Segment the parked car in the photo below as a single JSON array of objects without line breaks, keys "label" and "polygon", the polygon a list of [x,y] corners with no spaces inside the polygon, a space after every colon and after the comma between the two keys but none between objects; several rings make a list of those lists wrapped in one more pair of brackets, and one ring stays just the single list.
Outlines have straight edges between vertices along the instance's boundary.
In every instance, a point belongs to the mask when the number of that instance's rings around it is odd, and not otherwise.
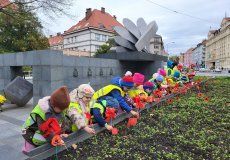
[{"label": "parked car", "polygon": [[213,71],[218,72],[219,72],[219,73],[223,71],[218,68],[217,68]]},{"label": "parked car", "polygon": [[202,72],[206,72],[211,71],[209,69],[205,68],[200,68],[199,71]]}]

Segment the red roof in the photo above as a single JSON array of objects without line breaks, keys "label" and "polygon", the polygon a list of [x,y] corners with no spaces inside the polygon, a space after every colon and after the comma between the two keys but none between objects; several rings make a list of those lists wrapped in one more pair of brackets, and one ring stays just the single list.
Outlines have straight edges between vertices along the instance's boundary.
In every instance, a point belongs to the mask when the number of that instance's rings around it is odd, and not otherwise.
[{"label": "red roof", "polygon": [[57,35],[49,38],[49,42],[50,46],[56,45],[62,43],[63,41],[63,35]]},{"label": "red roof", "polygon": [[0,6],[1,8],[6,6],[10,4],[11,2],[8,0],[0,0]]},{"label": "red roof", "polygon": [[229,21],[230,21],[230,17],[225,17],[224,20]]},{"label": "red roof", "polygon": [[71,32],[78,30],[84,29],[90,27],[101,29],[105,29],[109,31],[114,32],[113,27],[116,26],[122,26],[115,18],[108,13],[107,12],[103,12],[100,10],[94,9],[91,13],[91,15],[87,18],[89,19],[84,18],[75,25],[70,28],[66,33]]}]

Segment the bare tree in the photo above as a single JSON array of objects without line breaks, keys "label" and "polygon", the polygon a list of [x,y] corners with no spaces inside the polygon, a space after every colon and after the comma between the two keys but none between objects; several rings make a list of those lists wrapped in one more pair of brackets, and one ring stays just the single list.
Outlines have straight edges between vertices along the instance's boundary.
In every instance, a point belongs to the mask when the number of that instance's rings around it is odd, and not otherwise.
[{"label": "bare tree", "polygon": [[[14,13],[16,14],[16,12],[11,12],[12,13],[7,12],[7,8],[9,7],[13,8],[17,8],[17,6],[23,6],[24,9],[29,12],[34,12],[41,11],[50,18],[53,18],[54,16],[61,15],[66,15],[71,16],[67,11],[68,9],[71,5],[73,0],[0,0],[0,12],[10,15],[14,17]],[[21,12],[16,9],[15,11],[19,12]]]}]

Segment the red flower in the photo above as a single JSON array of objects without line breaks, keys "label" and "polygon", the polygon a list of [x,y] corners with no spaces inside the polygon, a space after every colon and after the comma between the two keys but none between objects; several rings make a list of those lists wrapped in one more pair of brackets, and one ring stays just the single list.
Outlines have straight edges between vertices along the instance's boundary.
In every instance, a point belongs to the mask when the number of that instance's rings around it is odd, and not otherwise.
[{"label": "red flower", "polygon": [[138,102],[136,107],[139,109],[143,109],[145,106],[145,104],[140,102],[139,104]]},{"label": "red flower", "polygon": [[160,101],[160,98],[155,98],[154,102],[155,101],[157,103],[161,102]]},{"label": "red flower", "polygon": [[200,84],[202,80],[203,79],[199,79],[195,82],[198,84]]},{"label": "red flower", "polygon": [[157,97],[161,98],[162,96],[162,92],[161,91],[157,89],[158,90],[156,90],[152,93]]},{"label": "red flower", "polygon": [[205,97],[204,100],[205,102],[209,102],[209,98],[207,97]]},{"label": "red flower", "polygon": [[137,123],[137,118],[129,118],[127,125],[127,127],[135,126]]},{"label": "red flower", "polygon": [[192,83],[188,83],[184,85],[188,88],[191,88],[192,87]]},{"label": "red flower", "polygon": [[114,127],[112,130],[112,135],[117,135],[119,131],[118,130],[118,129]]},{"label": "red flower", "polygon": [[203,96],[203,94],[202,93],[198,93],[197,95],[199,98]]},{"label": "red flower", "polygon": [[136,102],[136,108],[141,109],[145,107],[145,103],[142,102],[140,97],[138,96],[134,98],[133,99],[135,104]]},{"label": "red flower", "polygon": [[167,102],[169,104],[173,103],[173,100],[172,99],[168,99]]},{"label": "red flower", "polygon": [[175,88],[179,88],[179,84],[177,82],[174,87]]},{"label": "red flower", "polygon": [[173,88],[172,91],[174,93],[178,93],[179,92],[179,88]]},{"label": "red flower", "polygon": [[154,98],[152,96],[148,96],[147,99],[147,101],[148,103],[152,103]]},{"label": "red flower", "polygon": [[113,108],[106,108],[105,116],[106,118],[106,122],[108,122],[116,117],[116,112],[115,114],[116,110]]},{"label": "red flower", "polygon": [[187,93],[187,89],[188,88],[184,87],[180,89],[180,93],[183,94]]}]

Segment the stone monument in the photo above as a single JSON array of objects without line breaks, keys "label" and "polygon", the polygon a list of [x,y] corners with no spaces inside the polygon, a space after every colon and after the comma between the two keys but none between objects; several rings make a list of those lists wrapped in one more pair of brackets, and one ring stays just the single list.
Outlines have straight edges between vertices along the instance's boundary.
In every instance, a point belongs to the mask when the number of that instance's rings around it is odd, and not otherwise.
[{"label": "stone monument", "polygon": [[156,36],[156,33],[158,29],[157,23],[154,21],[150,22],[152,23],[147,24],[143,18],[139,18],[137,21],[137,25],[129,19],[128,18],[124,18],[126,19],[123,19],[123,23],[124,27],[116,26],[114,29],[118,35],[114,39],[117,45],[115,48],[116,52],[135,51],[144,52],[149,53],[149,50],[150,40]]}]

